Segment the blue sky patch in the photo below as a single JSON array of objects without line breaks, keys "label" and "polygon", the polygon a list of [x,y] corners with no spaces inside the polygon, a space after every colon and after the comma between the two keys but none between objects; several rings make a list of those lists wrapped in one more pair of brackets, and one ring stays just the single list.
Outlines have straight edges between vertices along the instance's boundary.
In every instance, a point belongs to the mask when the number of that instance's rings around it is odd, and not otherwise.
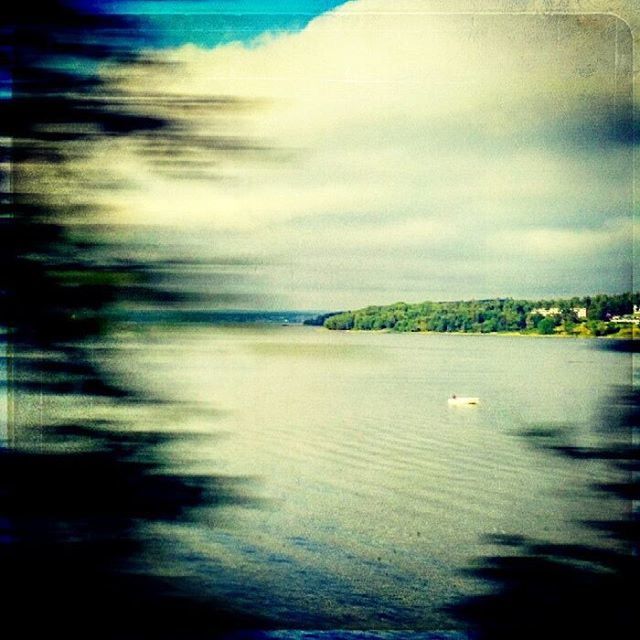
[{"label": "blue sky patch", "polygon": [[72,5],[88,13],[124,14],[136,16],[139,23],[137,31],[138,46],[164,48],[192,44],[206,49],[235,41],[250,43],[266,33],[293,32],[302,30],[314,18],[344,3],[344,0],[189,0],[182,1],[163,0],[72,0]]}]

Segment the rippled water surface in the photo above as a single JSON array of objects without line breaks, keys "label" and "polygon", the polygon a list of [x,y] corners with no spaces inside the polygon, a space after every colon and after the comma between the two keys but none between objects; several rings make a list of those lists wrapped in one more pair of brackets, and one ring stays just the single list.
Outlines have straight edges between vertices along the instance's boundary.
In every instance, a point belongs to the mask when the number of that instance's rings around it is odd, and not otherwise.
[{"label": "rippled water surface", "polygon": [[[249,493],[257,499],[254,505],[222,507],[211,526],[166,528],[158,531],[186,560],[191,572],[244,610],[265,615],[281,627],[334,628],[445,629],[454,624],[441,609],[461,596],[483,590],[483,585],[461,571],[476,558],[496,551],[479,540],[486,533],[523,534],[558,542],[587,541],[594,535],[575,521],[606,517],[611,506],[595,499],[584,487],[602,477],[603,467],[592,461],[572,461],[537,450],[519,435],[523,429],[552,426],[570,430],[575,443],[588,442],[600,418],[602,404],[615,386],[630,383],[630,359],[599,348],[596,341],[487,336],[333,332],[302,326],[251,328],[246,326],[180,330],[157,329],[124,335],[99,357],[115,375],[171,400],[174,414],[161,416],[163,421],[220,437],[172,452],[177,464],[188,465],[192,471],[250,477]],[[481,397],[477,407],[449,407],[446,398],[452,393]]]}]

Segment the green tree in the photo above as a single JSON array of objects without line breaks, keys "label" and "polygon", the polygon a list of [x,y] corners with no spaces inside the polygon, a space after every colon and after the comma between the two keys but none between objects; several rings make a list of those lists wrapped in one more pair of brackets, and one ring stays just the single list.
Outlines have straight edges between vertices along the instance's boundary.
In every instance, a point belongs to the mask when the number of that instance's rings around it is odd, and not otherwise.
[{"label": "green tree", "polygon": [[539,333],[543,335],[550,335],[554,333],[556,324],[554,320],[550,317],[544,317],[539,323],[537,327]]}]

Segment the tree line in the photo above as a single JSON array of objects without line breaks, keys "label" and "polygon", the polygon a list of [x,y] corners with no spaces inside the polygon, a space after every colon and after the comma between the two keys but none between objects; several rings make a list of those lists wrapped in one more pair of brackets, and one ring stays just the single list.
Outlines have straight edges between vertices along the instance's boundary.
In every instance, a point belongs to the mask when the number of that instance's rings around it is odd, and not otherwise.
[{"label": "tree line", "polygon": [[598,336],[629,332],[629,326],[618,321],[619,316],[632,316],[635,307],[640,306],[640,292],[628,293],[618,294],[601,294],[563,299],[530,300],[506,298],[478,300],[410,303],[400,302],[384,306],[370,306],[359,310],[338,312],[321,316],[308,322],[334,330],[390,330],[402,332],[447,332],[480,333],[511,332],[547,334],[590,335]]}]

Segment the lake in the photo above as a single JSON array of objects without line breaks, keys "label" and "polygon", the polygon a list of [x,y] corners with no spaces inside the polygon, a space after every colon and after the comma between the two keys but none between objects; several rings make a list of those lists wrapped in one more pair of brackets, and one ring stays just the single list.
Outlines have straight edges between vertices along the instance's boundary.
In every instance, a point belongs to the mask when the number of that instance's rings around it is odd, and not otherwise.
[{"label": "lake", "polygon": [[[168,402],[155,408],[121,407],[122,414],[139,429],[181,429],[200,436],[166,450],[177,470],[244,478],[248,504],[219,504],[197,524],[156,526],[150,533],[164,544],[167,572],[186,571],[210,591],[248,613],[263,615],[279,628],[348,629],[451,629],[457,624],[443,609],[463,596],[483,592],[487,585],[463,571],[477,558],[499,552],[494,545],[481,541],[484,534],[524,535],[552,542],[595,542],[596,533],[578,521],[616,517],[615,505],[597,498],[587,485],[612,477],[602,462],[570,460],[536,448],[521,432],[554,427],[565,431],[574,445],[596,441],[604,407],[617,387],[631,383],[631,357],[600,348],[601,341],[513,336],[340,332],[302,326],[247,326],[133,327],[95,349],[97,360],[116,378]],[[451,394],[480,396],[478,407],[449,407],[446,398]],[[97,414],[114,409],[95,400],[92,410]]]}]

